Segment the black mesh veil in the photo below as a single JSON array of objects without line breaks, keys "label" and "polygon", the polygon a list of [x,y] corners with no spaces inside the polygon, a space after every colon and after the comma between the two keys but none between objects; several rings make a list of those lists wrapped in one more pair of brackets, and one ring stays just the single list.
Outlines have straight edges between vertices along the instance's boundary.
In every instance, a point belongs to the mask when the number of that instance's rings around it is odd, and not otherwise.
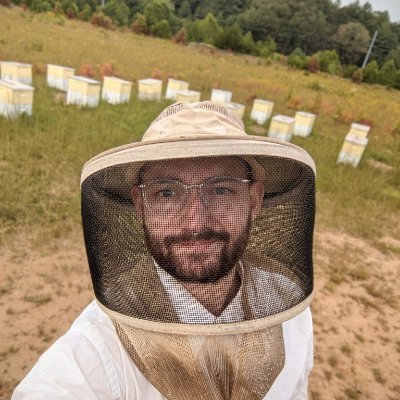
[{"label": "black mesh veil", "polygon": [[315,169],[313,161],[305,151],[291,144],[246,134],[241,123],[222,106],[205,103],[190,105],[179,103],[166,109],[147,130],[141,142],[128,145],[103,153],[86,163],[82,173],[81,190],[83,232],[95,295],[99,306],[111,317],[119,337],[136,365],[149,381],[168,399],[234,400],[239,399],[258,400],[263,399],[286,362],[282,323],[294,317],[307,307],[311,300],[313,289],[312,245],[315,209]]},{"label": "black mesh veil", "polygon": [[[143,227],[143,221],[139,218],[135,209],[131,192],[133,184],[124,178],[129,168],[126,164],[108,166],[92,174],[82,184],[82,214],[85,242],[96,298],[108,308],[125,315],[162,322],[176,322],[176,316],[172,313],[165,312],[165,297],[160,295],[160,285],[154,265],[154,260],[147,247]],[[314,217],[314,172],[310,167],[294,160],[265,158],[254,156],[260,164],[267,164],[266,174],[280,174],[280,169],[285,170],[285,175],[291,174],[292,180],[279,192],[269,192],[267,187],[263,197],[262,208],[252,224],[247,245],[241,258],[244,269],[253,269],[258,273],[274,271],[269,279],[274,281],[273,285],[282,286],[280,296],[273,298],[265,296],[250,299],[253,318],[266,317],[287,310],[306,299],[313,291],[312,270],[312,244]],[[121,180],[126,187],[117,186],[111,179]],[[177,160],[178,167],[184,162]],[[274,165],[268,170],[268,164]],[[210,157],[206,162],[213,162]]]}]

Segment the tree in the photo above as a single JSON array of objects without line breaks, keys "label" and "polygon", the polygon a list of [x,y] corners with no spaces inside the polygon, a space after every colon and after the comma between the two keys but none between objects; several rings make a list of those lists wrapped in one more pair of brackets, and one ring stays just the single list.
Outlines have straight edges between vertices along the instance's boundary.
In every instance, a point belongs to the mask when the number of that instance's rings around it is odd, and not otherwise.
[{"label": "tree", "polygon": [[213,14],[209,13],[203,20],[197,20],[196,23],[201,40],[202,41],[213,45],[217,45],[220,39],[223,32],[216,19]]},{"label": "tree", "polygon": [[174,11],[174,8],[170,0],[149,0],[144,8],[144,14],[146,18],[148,25],[151,26],[155,25],[158,22],[164,19],[170,21]]},{"label": "tree", "polygon": [[396,66],[396,68],[400,69],[400,45],[397,46],[397,47],[391,50],[387,58],[387,60],[393,60]]},{"label": "tree", "polygon": [[171,36],[171,30],[169,22],[165,19],[164,19],[160,21],[153,25],[153,33],[157,36],[163,38],[170,38]]},{"label": "tree", "polygon": [[192,17],[192,12],[189,1],[187,0],[185,0],[181,5],[179,8],[177,13],[178,17],[183,18],[191,19]]},{"label": "tree", "polygon": [[361,56],[367,52],[368,47],[370,40],[370,35],[367,29],[361,24],[357,22],[350,22],[344,25],[340,25],[334,37],[340,57],[346,64],[357,64],[360,60]]},{"label": "tree", "polygon": [[319,60],[319,66],[321,71],[336,75],[340,73],[341,71],[341,65],[339,57],[336,51],[334,50],[325,50],[317,53],[317,56]]},{"label": "tree", "polygon": [[103,11],[105,15],[109,16],[116,25],[121,26],[128,25],[129,20],[130,16],[130,11],[128,7],[123,0],[108,0],[105,4]]},{"label": "tree", "polygon": [[243,35],[239,26],[236,22],[233,26],[229,27],[225,27],[221,32],[218,40],[215,44],[220,48],[225,49],[229,49],[233,51],[240,52],[244,51],[243,39],[244,41]]},{"label": "tree", "polygon": [[393,60],[388,60],[390,61],[385,62],[381,69],[380,74],[379,73],[380,78],[379,80],[381,84],[386,86],[393,87],[395,86],[397,78],[397,70],[395,64]]},{"label": "tree", "polygon": [[296,48],[288,57],[287,63],[291,66],[298,69],[307,69],[308,59],[307,55],[303,52],[301,48]]},{"label": "tree", "polygon": [[363,71],[363,81],[369,83],[378,83],[379,81],[380,72],[379,70],[379,66],[376,60],[373,60],[367,64]]}]

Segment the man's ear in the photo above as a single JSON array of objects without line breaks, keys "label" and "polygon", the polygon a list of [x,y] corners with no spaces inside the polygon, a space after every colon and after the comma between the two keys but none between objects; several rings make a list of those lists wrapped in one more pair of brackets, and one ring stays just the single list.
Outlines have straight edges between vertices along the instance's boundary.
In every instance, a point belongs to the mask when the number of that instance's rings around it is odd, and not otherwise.
[{"label": "man's ear", "polygon": [[137,186],[136,185],[132,187],[131,193],[132,199],[134,206],[135,212],[138,218],[138,219],[143,220],[143,209],[144,203],[141,189]]},{"label": "man's ear", "polygon": [[261,181],[256,181],[251,184],[250,191],[250,204],[251,220],[254,221],[260,212],[261,209],[263,204],[264,192],[264,185]]}]

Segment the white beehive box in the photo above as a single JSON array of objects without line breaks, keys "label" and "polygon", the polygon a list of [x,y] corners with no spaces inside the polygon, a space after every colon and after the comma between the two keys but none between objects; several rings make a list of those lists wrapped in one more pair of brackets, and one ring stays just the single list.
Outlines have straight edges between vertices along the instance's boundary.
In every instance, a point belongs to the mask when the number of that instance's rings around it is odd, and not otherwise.
[{"label": "white beehive box", "polygon": [[138,100],[153,100],[160,101],[162,93],[162,81],[157,79],[148,78],[144,79],[138,81]]},{"label": "white beehive box", "polygon": [[253,105],[250,117],[252,120],[256,121],[256,123],[261,125],[265,123],[266,121],[270,119],[274,105],[274,103],[270,101],[259,99],[255,99]]},{"label": "white beehive box", "polygon": [[177,102],[180,101],[191,103],[198,102],[200,101],[201,94],[199,91],[187,90],[182,90],[177,92],[176,93],[176,100]]},{"label": "white beehive box", "polygon": [[97,107],[99,103],[101,86],[100,82],[86,77],[80,76],[74,76],[69,78],[68,84],[67,99],[67,104],[74,104],[82,106],[93,107]]},{"label": "white beehive box", "polygon": [[108,76],[104,76],[103,78],[102,95],[102,99],[111,104],[120,104],[129,102],[131,93],[132,82],[128,81],[115,77]]},{"label": "white beehive box", "polygon": [[22,63],[5,61],[0,63],[1,69],[1,79],[7,79],[23,83],[28,85],[32,85],[32,68],[31,64]]},{"label": "white beehive box", "polygon": [[211,101],[219,103],[227,103],[231,102],[232,94],[232,92],[224,90],[218,89],[212,89],[211,96]]},{"label": "white beehive box", "polygon": [[277,115],[272,118],[268,134],[268,137],[284,141],[290,142],[293,132],[294,122],[294,118],[282,115]]},{"label": "white beehive box", "polygon": [[176,100],[176,96],[178,91],[187,91],[189,87],[189,83],[181,80],[177,80],[170,78],[169,77],[167,85],[166,93],[165,97],[167,98],[165,99]]},{"label": "white beehive box", "polygon": [[236,115],[239,119],[243,119],[245,109],[245,105],[239,103],[231,102],[230,103],[226,103],[225,106]]},{"label": "white beehive box", "polygon": [[351,164],[353,167],[357,167],[359,164],[366,147],[368,143],[368,137],[359,137],[349,133],[346,136],[346,137],[341,150],[338,157],[337,163]]},{"label": "white beehive box", "polygon": [[33,96],[34,90],[32,86],[24,84],[23,83],[7,79],[0,79],[0,115],[10,118],[16,117],[18,115],[23,114],[32,115]]},{"label": "white beehive box", "polygon": [[293,130],[293,134],[299,136],[306,137],[310,135],[312,131],[314,125],[315,119],[315,114],[298,111],[295,115],[295,121]]},{"label": "white beehive box", "polygon": [[55,88],[62,91],[68,91],[68,79],[74,76],[76,70],[73,68],[57,65],[47,64],[47,82],[48,86]]},{"label": "white beehive box", "polygon": [[361,138],[366,138],[368,135],[370,128],[369,126],[356,123],[352,123],[349,133],[350,134],[353,136],[355,136]]}]

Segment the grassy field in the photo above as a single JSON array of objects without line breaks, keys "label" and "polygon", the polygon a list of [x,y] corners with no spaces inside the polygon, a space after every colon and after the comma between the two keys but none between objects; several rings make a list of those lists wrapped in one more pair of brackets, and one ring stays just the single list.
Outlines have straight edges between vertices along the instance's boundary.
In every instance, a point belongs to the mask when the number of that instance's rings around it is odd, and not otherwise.
[{"label": "grassy field", "polygon": [[[398,326],[399,291],[397,287],[400,244],[400,92],[376,86],[359,85],[343,79],[323,74],[311,74],[289,69],[283,64],[213,50],[206,46],[178,46],[168,41],[135,35],[127,31],[105,31],[82,22],[65,20],[50,14],[35,15],[17,8],[9,9],[0,7],[0,60],[33,63],[34,69],[33,84],[35,88],[33,116],[9,120],[0,117],[0,312],[0,323],[9,328],[0,339],[0,398],[7,398],[15,384],[28,370],[41,352],[65,330],[79,311],[92,297],[80,230],[80,172],[85,161],[104,150],[140,139],[148,124],[169,102],[137,102],[136,81],[156,74],[166,82],[168,76],[189,81],[191,89],[202,91],[202,100],[209,99],[213,86],[233,91],[233,101],[246,104],[245,125],[249,134],[265,135],[268,128],[260,129],[248,119],[254,97],[274,101],[274,114],[294,115],[296,110],[316,112],[317,116],[314,132],[307,138],[294,137],[292,141],[309,151],[317,166],[316,298],[313,304],[317,342],[312,400],[328,399],[395,398],[400,392],[395,373],[385,371],[398,363],[399,342],[394,333]],[[63,95],[46,86],[46,63],[65,65],[79,69],[83,64],[91,64],[98,78],[101,65],[112,64],[116,75],[134,82],[130,104],[114,106],[104,103],[94,110],[65,105]],[[352,121],[371,123],[370,140],[359,168],[335,164],[338,154]],[[361,388],[366,387],[370,397],[363,397]],[[39,321],[43,316],[49,321],[48,326]],[[61,319],[58,310],[69,312]],[[19,339],[14,339],[16,332],[22,332]]]},{"label": "grassy field", "polygon": [[[313,135],[308,138],[294,137],[293,142],[307,149],[316,160],[318,176],[318,223],[372,239],[387,233],[398,234],[398,219],[395,212],[400,208],[400,133],[395,129],[400,127],[400,91],[354,84],[343,79],[322,74],[306,74],[276,63],[267,64],[255,58],[217,52],[211,55],[208,49],[194,46],[178,46],[168,41],[139,36],[127,32],[105,31],[77,21],[66,21],[48,14],[36,15],[17,9],[3,9],[0,15],[0,60],[15,60],[34,64],[35,93],[33,117],[11,121],[0,118],[0,161],[1,165],[0,218],[3,231],[38,228],[54,235],[76,226],[79,220],[79,176],[82,165],[88,158],[105,149],[131,141],[139,140],[147,125],[167,103],[137,103],[135,84],[131,103],[115,107],[104,103],[99,108],[92,110],[66,106],[55,90],[48,88],[45,83],[46,63],[53,63],[78,68],[84,64],[91,64],[98,75],[99,65],[112,64],[117,75],[135,82],[154,73],[164,78],[173,77],[189,81],[191,89],[202,91],[202,99],[209,99],[211,88],[217,87],[233,91],[233,101],[247,104],[245,122],[249,133],[257,134],[248,118],[254,96],[275,102],[274,114],[294,115],[296,109],[318,113]],[[337,155],[351,123],[356,121],[369,121],[372,125],[369,144],[359,169],[336,164]]]}]

